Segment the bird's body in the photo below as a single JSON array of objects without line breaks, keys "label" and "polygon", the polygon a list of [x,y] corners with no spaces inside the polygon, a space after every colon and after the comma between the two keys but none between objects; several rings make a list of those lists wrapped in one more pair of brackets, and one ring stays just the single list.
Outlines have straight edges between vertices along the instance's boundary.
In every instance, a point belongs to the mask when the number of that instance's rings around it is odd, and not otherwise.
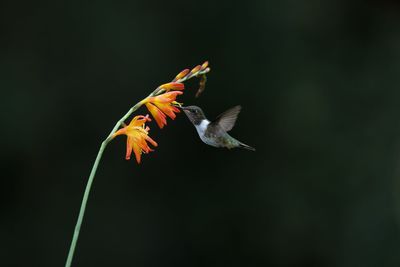
[{"label": "bird's body", "polygon": [[200,107],[194,106],[190,106],[186,107],[182,107],[183,110],[195,127],[198,133],[201,140],[205,143],[211,146],[216,147],[222,147],[230,149],[234,148],[239,147],[254,151],[255,149],[239,141],[228,134],[227,132],[232,129],[236,121],[238,115],[240,111],[240,106],[236,106],[230,109],[218,116],[216,120],[210,121],[206,118],[203,112]]}]

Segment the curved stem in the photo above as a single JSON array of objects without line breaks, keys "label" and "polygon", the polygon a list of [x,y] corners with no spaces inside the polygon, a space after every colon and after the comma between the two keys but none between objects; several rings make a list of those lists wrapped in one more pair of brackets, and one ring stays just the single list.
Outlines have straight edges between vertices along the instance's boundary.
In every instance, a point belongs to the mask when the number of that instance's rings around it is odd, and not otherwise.
[{"label": "curved stem", "polygon": [[104,141],[101,146],[98,153],[90,174],[86,187],[81,205],[79,214],[75,228],[72,241],[70,247],[67,259],[65,266],[67,267],[71,266],[72,261],[77,241],[79,236],[80,230],[84,215],[88,198],[89,196],[90,191],[98,166],[104,151],[108,143],[108,142]]},{"label": "curved stem", "polygon": [[[74,253],[79,236],[80,230],[83,220],[87,203],[92,185],[96,172],[104,151],[106,147],[111,140],[113,135],[130,115],[140,107],[144,103],[141,101],[135,105],[117,122],[112,130],[106,139],[102,142],[91,171],[88,180],[85,190],[80,209],[74,232],[71,244],[69,250],[66,262],[65,267],[70,267],[74,256]],[[207,68],[204,70],[200,71],[194,75],[190,75],[176,81],[177,82],[183,82],[192,78],[198,75],[207,73],[211,69]],[[154,96],[160,93],[161,88],[156,88],[148,97]]]},{"label": "curved stem", "polygon": [[104,151],[107,145],[112,139],[112,135],[115,133],[128,117],[142,105],[140,101],[128,111],[116,124],[112,130],[109,135],[102,143],[99,150],[94,163],[88,179],[81,205],[73,236],[65,266],[70,267],[73,259],[75,249],[79,236],[80,230],[85,212],[86,207],[91,188],[96,172]]}]

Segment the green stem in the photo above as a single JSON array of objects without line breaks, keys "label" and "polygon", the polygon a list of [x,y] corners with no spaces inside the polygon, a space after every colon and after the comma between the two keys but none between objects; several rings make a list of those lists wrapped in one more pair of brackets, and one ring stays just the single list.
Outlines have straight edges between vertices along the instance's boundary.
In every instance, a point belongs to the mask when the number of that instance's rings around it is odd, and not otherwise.
[{"label": "green stem", "polygon": [[[104,151],[109,142],[112,140],[112,136],[119,128],[130,115],[139,108],[143,103],[139,102],[128,111],[116,124],[112,130],[107,138],[103,141],[101,145],[90,173],[82,201],[79,213],[74,232],[68,255],[65,266],[70,267],[73,259],[75,249],[79,236],[80,230],[85,212],[86,207],[91,188],[96,172]],[[152,93],[150,96],[154,95]]]},{"label": "green stem", "polygon": [[87,183],[83,198],[81,205],[79,214],[75,228],[73,238],[70,247],[67,259],[65,266],[70,267],[72,262],[77,241],[79,236],[80,230],[84,215],[88,198],[89,196],[90,190],[100,161],[104,151],[108,143],[109,142],[103,141],[100,148],[93,166]]},{"label": "green stem", "polygon": [[[116,124],[106,139],[102,143],[99,150],[92,168],[85,190],[80,209],[74,232],[68,255],[66,262],[65,267],[70,267],[74,256],[74,253],[79,236],[80,231],[84,216],[87,203],[92,185],[96,172],[104,151],[106,147],[111,140],[113,135],[121,126],[128,117],[140,107],[143,104],[142,101],[132,107]],[[181,83],[194,77],[209,72],[209,67],[207,69],[200,71],[194,75],[190,75],[176,81]],[[147,97],[152,97],[161,93],[162,88],[157,88]]]}]

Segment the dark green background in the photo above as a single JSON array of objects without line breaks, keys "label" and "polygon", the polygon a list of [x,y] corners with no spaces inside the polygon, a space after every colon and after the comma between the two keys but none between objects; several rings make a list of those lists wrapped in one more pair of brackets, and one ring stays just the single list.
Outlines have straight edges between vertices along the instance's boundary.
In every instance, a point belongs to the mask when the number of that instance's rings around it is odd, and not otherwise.
[{"label": "dark green background", "polygon": [[140,167],[133,161],[125,161],[125,138],[118,138],[107,148],[94,183],[73,266],[373,266],[400,266],[400,5],[395,1],[211,1],[51,1],[47,3],[14,1],[2,1],[0,5],[1,170],[0,199],[0,266],[63,266],[67,253],[86,181],[99,146],[117,121],[130,107],[160,84],[170,81],[180,70],[209,60],[211,69],[206,90],[200,99],[194,99],[197,82],[189,82],[182,102],[201,106],[210,118],[239,103],[244,107],[232,135],[257,148],[256,152],[217,149],[204,145],[182,113],[162,131],[151,123],[151,136],[160,144],[155,152],[144,156]]}]

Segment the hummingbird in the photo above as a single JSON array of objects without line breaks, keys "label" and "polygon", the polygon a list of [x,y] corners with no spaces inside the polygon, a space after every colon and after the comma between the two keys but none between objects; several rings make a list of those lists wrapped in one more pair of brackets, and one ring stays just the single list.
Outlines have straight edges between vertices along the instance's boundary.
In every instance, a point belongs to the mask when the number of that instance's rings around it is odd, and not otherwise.
[{"label": "hummingbird", "polygon": [[238,147],[253,151],[256,149],[243,143],[234,138],[227,133],[229,131],[234,127],[236,120],[241,109],[241,106],[238,105],[226,111],[221,114],[213,121],[209,121],[204,114],[201,108],[197,106],[193,106],[181,107],[181,108],[195,127],[198,133],[201,140],[205,143],[211,146],[218,147],[224,147],[230,149]]}]

